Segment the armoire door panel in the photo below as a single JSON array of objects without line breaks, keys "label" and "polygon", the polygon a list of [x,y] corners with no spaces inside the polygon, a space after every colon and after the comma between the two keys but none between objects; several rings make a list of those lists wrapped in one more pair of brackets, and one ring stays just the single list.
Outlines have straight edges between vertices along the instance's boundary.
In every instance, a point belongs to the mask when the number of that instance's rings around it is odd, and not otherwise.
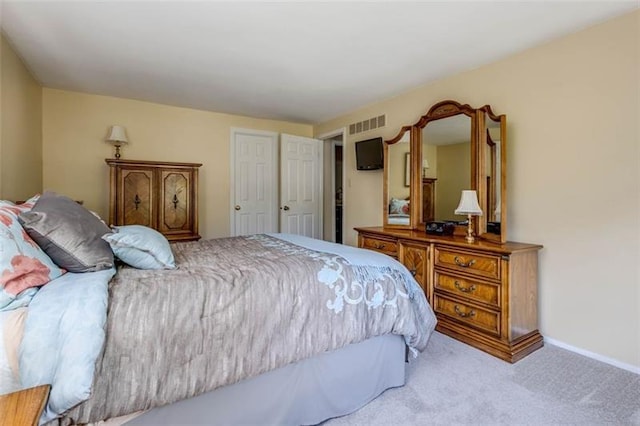
[{"label": "armoire door panel", "polygon": [[117,223],[123,225],[141,225],[153,227],[153,205],[154,199],[152,190],[153,174],[153,170],[133,170],[123,169],[121,175],[122,182],[121,186],[124,190],[120,193],[121,197],[119,201],[120,209],[119,208]]},{"label": "armoire door panel", "polygon": [[162,232],[170,232],[188,230],[191,226],[191,219],[189,215],[189,210],[190,173],[178,170],[162,170],[160,174],[161,188],[161,208],[159,212],[159,230]]}]

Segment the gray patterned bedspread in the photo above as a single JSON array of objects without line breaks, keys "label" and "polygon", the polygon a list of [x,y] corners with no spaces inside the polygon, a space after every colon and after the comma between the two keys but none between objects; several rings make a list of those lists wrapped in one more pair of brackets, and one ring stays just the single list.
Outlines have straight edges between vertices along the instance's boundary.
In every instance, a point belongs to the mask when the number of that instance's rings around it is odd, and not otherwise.
[{"label": "gray patterned bedspread", "polygon": [[390,333],[404,335],[409,347],[423,350],[435,325],[435,318],[421,290],[403,266],[352,266],[341,256],[308,249],[268,235],[256,235],[176,244],[172,246],[178,267],[174,270],[152,271],[121,267],[110,283],[106,342],[103,355],[97,362],[91,398],[68,412],[61,423],[92,422],[174,402],[331,350],[375,336]]}]

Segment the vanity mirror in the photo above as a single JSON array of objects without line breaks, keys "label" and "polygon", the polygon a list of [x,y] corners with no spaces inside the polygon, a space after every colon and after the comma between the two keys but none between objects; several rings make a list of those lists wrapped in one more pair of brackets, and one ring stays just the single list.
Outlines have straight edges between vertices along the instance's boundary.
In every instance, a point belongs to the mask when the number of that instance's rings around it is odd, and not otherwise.
[{"label": "vanity mirror", "polygon": [[[418,129],[415,133],[416,140],[414,143],[424,164],[430,166],[421,170],[423,176],[421,186],[417,192],[417,198],[421,208],[417,227],[422,230],[429,221],[446,221],[459,222],[465,219],[453,213],[459,202],[462,190],[477,188],[475,173],[477,134],[477,118],[476,111],[468,105],[463,105],[453,101],[443,101],[433,106],[414,126]],[[464,225],[456,226],[455,234],[464,234]],[[478,234],[476,226],[474,233]]]},{"label": "vanity mirror", "polygon": [[418,227],[429,221],[459,221],[464,219],[454,213],[460,199],[461,190],[471,189],[471,158],[473,134],[473,117],[465,114],[459,114],[428,122],[420,131],[422,164],[427,165],[422,171],[422,213]]},{"label": "vanity mirror", "polygon": [[411,164],[412,158],[411,127],[407,126],[401,131],[395,139],[384,142],[384,161],[383,218],[385,226],[395,228],[412,228],[411,199],[412,187],[412,171]]},{"label": "vanity mirror", "polygon": [[[493,114],[488,105],[478,109],[449,99],[436,104],[413,125],[403,127],[396,137],[385,142],[384,203],[384,226],[424,230],[427,222],[459,222],[455,234],[464,235],[466,228],[464,224],[465,218],[455,214],[462,190],[476,190],[483,214],[473,224],[473,233],[483,239],[498,242],[506,242],[506,152],[504,146],[506,139],[506,116]],[[405,175],[408,166],[409,178]]]},{"label": "vanity mirror", "polygon": [[485,214],[479,218],[480,237],[487,240],[498,242],[506,242],[506,220],[507,216],[506,193],[506,115],[496,116],[491,110],[490,106],[486,105],[478,110],[478,120],[480,124],[481,138],[480,166],[481,198],[484,202],[481,205]]}]

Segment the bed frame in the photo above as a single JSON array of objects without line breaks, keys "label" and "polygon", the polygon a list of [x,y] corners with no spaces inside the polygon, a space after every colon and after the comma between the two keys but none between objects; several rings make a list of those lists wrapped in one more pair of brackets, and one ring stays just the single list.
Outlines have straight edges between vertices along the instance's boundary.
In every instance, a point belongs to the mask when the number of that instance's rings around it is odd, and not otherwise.
[{"label": "bed frame", "polygon": [[317,424],[331,418],[352,413],[374,399],[387,389],[405,385],[405,341],[400,335],[384,335],[316,356],[201,395],[147,411],[131,420],[131,416],[124,418],[119,422],[113,418],[109,425],[124,424],[128,426],[141,425],[173,425],[177,424],[206,425],[262,424],[299,425]]}]

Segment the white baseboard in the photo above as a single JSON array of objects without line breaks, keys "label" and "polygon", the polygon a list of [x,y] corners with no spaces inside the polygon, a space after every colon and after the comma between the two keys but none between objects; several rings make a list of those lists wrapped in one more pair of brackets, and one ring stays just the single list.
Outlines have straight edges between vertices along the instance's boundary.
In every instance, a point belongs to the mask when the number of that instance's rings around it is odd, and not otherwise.
[{"label": "white baseboard", "polygon": [[617,360],[592,352],[579,348],[569,345],[565,343],[548,337],[544,337],[544,342],[553,345],[579,354],[596,360],[631,372],[640,375],[640,366],[637,366],[621,362]]}]

